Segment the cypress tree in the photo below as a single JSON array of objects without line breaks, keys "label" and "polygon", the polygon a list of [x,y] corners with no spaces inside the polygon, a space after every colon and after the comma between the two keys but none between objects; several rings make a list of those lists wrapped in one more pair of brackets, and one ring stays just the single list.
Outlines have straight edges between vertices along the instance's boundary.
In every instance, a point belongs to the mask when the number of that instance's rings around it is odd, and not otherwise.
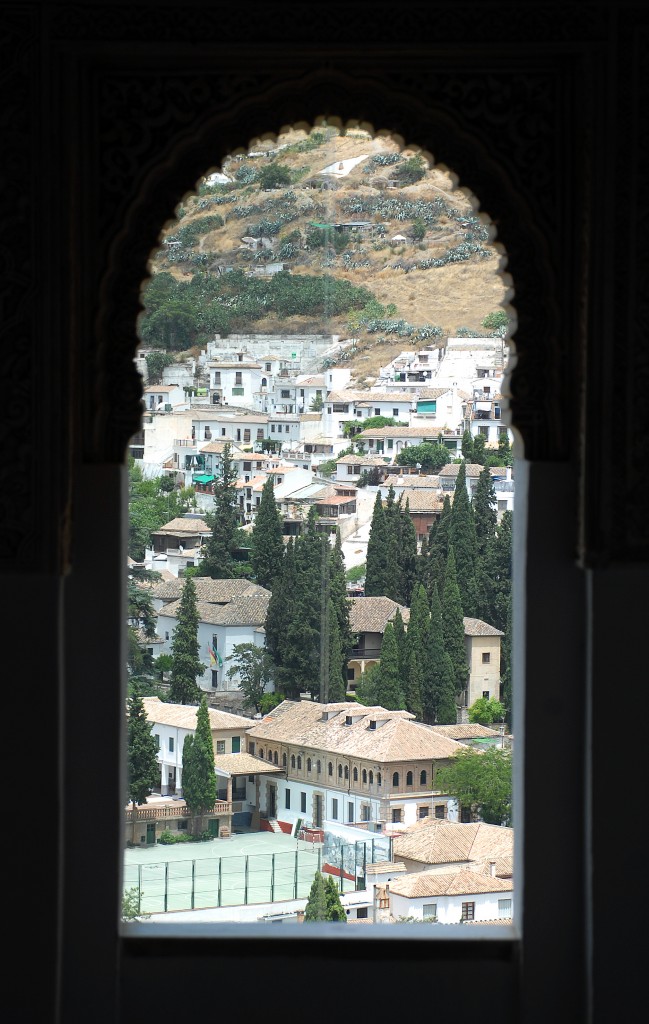
[{"label": "cypress tree", "polygon": [[346,665],[352,648],[354,644],[350,623],[350,601],[347,595],[347,586],[345,564],[339,528],[337,529],[335,543],[331,551],[329,563],[329,598],[335,609],[338,624],[341,648],[344,662],[343,666],[344,680],[346,689]]},{"label": "cypress tree", "polygon": [[466,487],[466,465],[463,461],[459,469],[451,511],[449,534],[449,544],[453,546],[455,557],[457,582],[460,592],[464,615],[475,616],[477,608],[476,563],[476,535],[473,513]]},{"label": "cypress tree", "polygon": [[511,730],[513,718],[511,656],[512,648],[512,598],[510,593],[508,604],[508,608],[505,628],[501,643],[501,700],[506,709],[506,720]]},{"label": "cypress tree", "polygon": [[282,643],[282,663],[281,670],[285,680],[284,693],[297,697],[302,692],[309,692],[315,697],[319,697],[321,685],[321,634],[323,626],[322,602],[326,600],[328,585],[328,567],[323,545],[327,543],[325,538],[317,533],[316,524],[317,516],[313,507],[309,511],[305,532],[297,538],[294,549],[295,565],[295,583],[284,637]]},{"label": "cypress tree", "polygon": [[200,564],[201,575],[217,579],[233,578],[236,574],[236,564],[233,558],[233,552],[236,542],[238,527],[238,518],[236,488],[236,472],[232,465],[230,444],[226,444],[223,449],[221,474],[214,486],[214,499],[213,510],[205,515],[205,519],[213,534],[205,544],[205,555]]},{"label": "cypress tree", "polygon": [[316,871],[305,909],[305,914],[304,918],[305,922],[322,921],[327,920],[327,904],[324,879],[320,871]]},{"label": "cypress tree", "polygon": [[341,901],[339,892],[333,877],[328,875],[325,882],[325,898],[327,910],[327,914],[326,921],[347,922],[347,916]]},{"label": "cypress tree", "polygon": [[417,573],[417,537],[414,525],[410,513],[409,501],[407,498],[404,510],[400,517],[398,545],[400,572],[400,593],[399,602],[408,607],[410,606]]},{"label": "cypress tree", "polygon": [[422,722],[424,713],[422,699],[423,679],[421,660],[415,652],[411,650],[410,653],[408,667],[404,682],[405,700],[406,710],[415,715],[416,719]]},{"label": "cypress tree", "polygon": [[259,585],[272,591],[274,582],[280,575],[284,550],[282,522],[274,495],[274,485],[270,476],[264,484],[252,534],[252,550],[251,559],[255,580]]},{"label": "cypress tree", "polygon": [[430,628],[425,677],[423,686],[424,720],[431,724],[455,724],[457,720],[453,666],[449,655],[444,646],[442,611],[437,585],[433,583],[433,590],[431,601]]},{"label": "cypress tree", "polygon": [[468,667],[466,654],[463,615],[460,593],[456,577],[454,549],[450,545],[448,554],[446,576],[442,601],[442,619],[445,650],[450,657],[452,663],[455,694],[459,695],[466,686],[468,678]]},{"label": "cypress tree", "polygon": [[397,647],[399,662],[399,673],[401,681],[405,680],[407,673],[407,634],[401,613],[398,607],[392,620]]},{"label": "cypress tree", "polygon": [[405,681],[406,703],[407,709],[421,719],[424,713],[423,690],[426,668],[425,664],[427,653],[430,616],[427,597],[423,585],[419,584],[414,590],[406,639],[407,656]]},{"label": "cypress tree", "polygon": [[216,800],[217,789],[214,762],[214,750],[206,695],[203,693],[197,712],[197,721],[195,734],[186,737],[183,747],[182,764],[183,768],[182,783],[183,797],[193,817],[193,833],[200,834],[203,830],[203,816],[213,808]]},{"label": "cypress tree", "polygon": [[265,641],[266,647],[277,669],[281,671],[282,663],[282,650],[286,634],[286,630],[292,614],[292,604],[296,589],[294,540],[292,536],[287,543],[281,565],[280,573],[272,589],[271,597],[268,604],[265,622]]},{"label": "cypress tree", "polygon": [[200,701],[201,691],[195,680],[204,673],[204,667],[199,658],[198,626],[199,620],[196,598],[196,588],[193,580],[190,576],[185,578],[177,616],[177,625],[173,632],[171,646],[172,663],[171,668],[169,701],[178,704],[196,704]]},{"label": "cypress tree", "polygon": [[340,639],[340,632],[335,607],[331,601],[328,608],[328,657],[327,661],[328,683],[326,701],[333,702],[346,701],[346,691],[345,662],[343,656]]},{"label": "cypress tree", "polygon": [[497,520],[497,502],[495,489],[492,476],[489,467],[485,466],[481,472],[478,481],[472,504],[475,527],[476,541],[476,553],[479,559],[484,557],[488,544],[495,535]]},{"label": "cypress tree", "polygon": [[371,523],[367,552],[365,587],[365,596],[386,596],[390,585],[388,577],[388,534],[385,515],[380,491],[377,491]]},{"label": "cypress tree", "polygon": [[386,535],[386,575],[383,595],[403,604],[403,588],[402,575],[403,569],[401,545],[402,522],[401,499],[396,502],[394,487],[390,484],[384,512]]},{"label": "cypress tree", "polygon": [[158,763],[156,742],[141,697],[135,694],[127,698],[127,798],[132,803],[133,817],[133,832],[132,839],[135,843],[135,829],[138,804],[146,804],[148,796],[160,782],[160,767]]},{"label": "cypress tree", "polygon": [[399,673],[399,659],[393,623],[388,622],[385,628],[381,645],[380,659],[375,692],[376,702],[386,709],[395,710],[405,708],[405,701]]},{"label": "cypress tree", "polygon": [[474,463],[474,451],[473,438],[469,430],[465,430],[462,436],[461,448],[463,459],[469,463]]},{"label": "cypress tree", "polygon": [[506,627],[508,609],[511,593],[512,550],[512,513],[506,510],[496,528],[495,534],[489,541],[481,567],[479,596],[480,600],[480,616],[490,624],[504,631]]},{"label": "cypress tree", "polygon": [[448,554],[449,535],[452,512],[452,507],[449,495],[445,494],[443,501],[443,506],[440,516],[431,529],[429,535],[429,562],[430,566],[428,574],[429,584],[427,591],[430,599],[432,581],[436,581],[439,592],[443,592],[446,570],[446,562]]}]

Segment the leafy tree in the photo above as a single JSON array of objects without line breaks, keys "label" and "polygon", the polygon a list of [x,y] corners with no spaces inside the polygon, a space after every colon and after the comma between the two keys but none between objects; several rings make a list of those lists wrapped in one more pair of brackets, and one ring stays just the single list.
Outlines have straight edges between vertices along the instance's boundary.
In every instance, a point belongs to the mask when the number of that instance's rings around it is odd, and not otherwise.
[{"label": "leafy tree", "polygon": [[192,577],[185,578],[177,616],[177,624],[173,632],[171,644],[171,652],[172,662],[169,699],[172,703],[187,704],[196,704],[200,701],[201,691],[195,680],[204,673],[204,667],[199,658],[198,626],[199,620],[196,599],[196,589]]},{"label": "leafy tree", "polygon": [[128,749],[127,772],[127,798],[132,803],[133,821],[132,839],[135,843],[137,811],[137,804],[147,804],[147,798],[160,782],[160,767],[158,762],[156,742],[141,697],[135,694],[127,698],[127,745]]},{"label": "leafy tree", "polygon": [[504,310],[497,310],[488,314],[482,321],[482,326],[488,329],[506,328],[509,323],[509,318],[507,314]]},{"label": "leafy tree", "polygon": [[272,709],[280,704],[286,699],[283,693],[271,692],[273,693],[265,693],[260,700],[260,713],[264,715],[268,714]]},{"label": "leafy tree", "polygon": [[449,461],[449,449],[443,444],[439,443],[435,444],[425,442],[419,445],[415,445],[402,449],[397,456],[396,463],[401,466],[415,466],[419,463],[423,474],[437,474]]},{"label": "leafy tree", "polygon": [[291,184],[291,175],[290,170],[287,166],[277,163],[271,163],[264,166],[260,171],[257,179],[260,187],[265,190],[280,188],[283,186]]},{"label": "leafy tree", "polygon": [[324,921],[328,920],[328,909],[324,878],[320,871],[316,871],[305,909],[305,913],[304,918],[305,922],[311,922]]},{"label": "leafy tree", "polygon": [[324,406],[324,402],[322,394],[316,394],[313,398],[308,409],[312,412],[321,412]]},{"label": "leafy tree", "polygon": [[473,463],[485,466],[487,457],[486,444],[486,439],[484,435],[478,432],[473,439]]},{"label": "leafy tree", "polygon": [[454,549],[450,545],[446,571],[446,576],[442,601],[442,621],[444,640],[444,647],[451,659],[456,696],[466,687],[468,677],[468,668],[465,644],[463,613],[459,589],[456,578]]},{"label": "leafy tree", "polygon": [[274,581],[280,575],[284,549],[282,521],[275,499],[273,479],[269,477],[263,485],[260,503],[255,519],[252,535],[252,550],[251,561],[256,583],[272,591]]},{"label": "leafy tree", "polygon": [[174,363],[173,357],[167,352],[157,351],[153,351],[146,356],[147,372],[149,384],[156,384],[161,383],[163,375],[163,370]]},{"label": "leafy tree", "polygon": [[380,663],[374,663],[366,668],[357,683],[355,693],[356,700],[361,704],[365,706],[374,706],[380,703],[377,695],[380,667]]},{"label": "leafy tree", "polygon": [[499,464],[507,467],[511,467],[513,463],[513,454],[508,432],[507,434],[506,432],[499,436],[498,443],[498,454],[500,458]]},{"label": "leafy tree", "polygon": [[461,805],[471,809],[473,819],[496,825],[512,826],[512,765],[510,751],[491,747],[483,752],[470,748],[457,754],[452,763],[437,770],[436,787],[456,797]]},{"label": "leafy tree", "polygon": [[494,697],[480,697],[472,704],[468,710],[468,714],[469,722],[485,725],[490,725],[497,721],[503,721],[505,717],[505,709],[502,703]]},{"label": "leafy tree", "polygon": [[463,613],[468,616],[474,616],[476,612],[477,600],[476,571],[476,531],[473,513],[466,486],[466,465],[463,461],[459,469],[452,505],[449,533],[449,544],[453,546],[456,565],[456,576],[461,598]]},{"label": "leafy tree", "polygon": [[227,671],[227,677],[232,679],[239,676],[239,688],[244,696],[243,706],[251,708],[257,712],[261,711],[261,700],[272,681],[273,671],[273,663],[269,653],[264,647],[260,647],[252,643],[242,643],[234,646],[231,654],[226,658],[233,663]]},{"label": "leafy tree", "polygon": [[341,901],[339,891],[334,879],[331,875],[327,875],[325,883],[325,900],[327,908],[327,921],[347,922],[347,916]]},{"label": "leafy tree", "polygon": [[217,788],[214,764],[214,750],[206,695],[203,693],[197,712],[196,731],[185,738],[182,757],[182,789],[183,797],[192,816],[192,833],[199,836],[203,831],[203,818],[214,806],[216,800]]},{"label": "leafy tree", "polygon": [[422,179],[426,173],[426,166],[421,156],[417,154],[405,160],[395,169],[395,176],[403,186],[414,183]]},{"label": "leafy tree", "polygon": [[236,471],[232,464],[230,443],[224,446],[222,457],[221,474],[215,484],[213,510],[205,515],[205,519],[212,532],[205,546],[205,554],[200,564],[201,575],[208,576],[215,579],[225,579],[234,578],[239,575],[233,554],[237,544],[238,518],[235,483],[236,479]]},{"label": "leafy tree", "polygon": [[141,911],[141,895],[138,887],[132,887],[124,892],[122,898],[122,921],[128,921],[149,919],[150,915]]}]

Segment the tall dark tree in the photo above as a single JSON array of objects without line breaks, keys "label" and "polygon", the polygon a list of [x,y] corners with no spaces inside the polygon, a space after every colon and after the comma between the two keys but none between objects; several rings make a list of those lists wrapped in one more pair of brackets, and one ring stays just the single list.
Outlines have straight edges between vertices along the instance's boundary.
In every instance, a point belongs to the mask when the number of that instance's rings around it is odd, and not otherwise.
[{"label": "tall dark tree", "polygon": [[455,724],[457,720],[457,711],[455,693],[455,681],[453,667],[450,656],[445,649],[441,604],[437,586],[434,582],[431,603],[429,638],[423,686],[424,720],[430,724]]},{"label": "tall dark tree", "polygon": [[287,544],[282,562],[280,574],[272,590],[272,594],[268,604],[265,622],[265,637],[266,647],[270,654],[276,667],[281,670],[283,666],[283,647],[289,622],[292,618],[296,586],[295,555],[295,542],[291,536]]},{"label": "tall dark tree", "polygon": [[304,918],[305,922],[327,921],[327,911],[328,911],[324,879],[320,871],[316,871],[314,880],[311,886],[309,896],[306,905]]},{"label": "tall dark tree", "polygon": [[466,465],[463,461],[459,469],[452,505],[449,533],[449,544],[453,546],[455,557],[457,582],[460,592],[464,615],[475,616],[477,608],[476,563],[476,535],[474,519],[471,504],[466,486]]},{"label": "tall dark tree", "polygon": [[480,576],[479,603],[480,617],[498,629],[505,631],[511,590],[512,554],[512,511],[505,511],[496,528],[495,534],[488,543],[482,563]]},{"label": "tall dark tree", "polygon": [[493,480],[489,467],[485,466],[479,477],[472,503],[476,538],[476,553],[478,558],[484,558],[485,553],[488,545],[495,535],[497,522],[497,500]]},{"label": "tall dark tree", "polygon": [[430,568],[428,572],[429,587],[426,588],[430,600],[432,581],[436,582],[440,593],[443,592],[446,570],[446,562],[448,554],[449,536],[452,511],[451,501],[449,495],[445,493],[441,514],[429,531],[428,554]]},{"label": "tall dark tree", "polygon": [[133,694],[127,700],[127,796],[132,805],[133,828],[132,841],[136,841],[137,804],[147,804],[147,798],[160,782],[160,766],[158,762],[156,742],[151,730],[151,724],[147,717],[141,697]]},{"label": "tall dark tree", "polygon": [[377,491],[370,528],[367,551],[365,589],[365,596],[387,596],[391,583],[389,579],[388,552],[388,533],[381,492]]},{"label": "tall dark tree", "polygon": [[401,612],[398,607],[392,620],[399,659],[399,674],[401,680],[405,680],[407,673],[408,656],[407,645],[407,635],[406,630]]},{"label": "tall dark tree", "polygon": [[347,595],[347,584],[345,564],[340,533],[337,528],[335,543],[331,551],[329,562],[329,598],[335,609],[339,630],[341,649],[343,657],[343,676],[346,686],[346,667],[353,645],[353,637],[350,622],[350,601]]},{"label": "tall dark tree", "polygon": [[380,661],[375,690],[376,702],[386,709],[395,710],[405,708],[405,699],[399,673],[399,657],[393,624],[388,622],[384,631],[380,652]]},{"label": "tall dark tree", "polygon": [[237,542],[238,520],[236,486],[236,471],[232,464],[230,444],[226,444],[223,450],[221,468],[221,473],[214,486],[214,502],[212,511],[205,514],[205,520],[213,533],[206,543],[204,556],[200,564],[200,572],[202,576],[209,576],[215,579],[223,579],[234,578],[237,574],[237,566],[233,554]]},{"label": "tall dark tree", "polygon": [[400,519],[398,537],[398,554],[399,576],[399,602],[408,607],[410,606],[417,573],[417,534],[410,513],[409,499],[407,499]]},{"label": "tall dark tree", "polygon": [[251,562],[256,583],[272,591],[274,582],[280,575],[284,550],[282,521],[274,495],[273,479],[269,477],[264,484],[259,507],[255,519],[252,534],[252,549]]},{"label": "tall dark tree", "polygon": [[473,463],[479,465],[485,465],[487,457],[486,443],[486,439],[483,434],[477,433],[473,439]]},{"label": "tall dark tree", "polygon": [[463,459],[468,463],[474,463],[474,451],[473,438],[470,431],[468,429],[463,432],[461,446]]},{"label": "tall dark tree", "polygon": [[171,667],[169,700],[173,703],[184,704],[196,704],[200,701],[201,691],[195,680],[204,673],[204,667],[199,658],[198,626],[199,620],[196,597],[196,589],[192,577],[186,577],[178,610],[177,624],[173,632],[171,644],[172,667]]},{"label": "tall dark tree", "polygon": [[512,667],[511,663],[512,645],[512,598],[510,593],[508,604],[508,610],[505,629],[501,642],[501,700],[506,710],[506,720],[510,729],[512,728],[513,717],[512,686]]},{"label": "tall dark tree", "polygon": [[185,738],[182,757],[182,789],[183,797],[192,815],[192,834],[201,834],[204,830],[204,816],[214,807],[217,792],[213,743],[206,695],[203,693],[197,712],[196,731]]},{"label": "tall dark tree", "polygon": [[447,563],[446,576],[442,601],[442,618],[445,650],[450,657],[453,669],[455,693],[459,695],[465,688],[468,680],[468,667],[465,643],[465,637],[462,605],[456,575],[454,549],[450,545]]},{"label": "tall dark tree", "polygon": [[421,719],[424,713],[423,692],[429,628],[429,610],[427,597],[423,585],[419,584],[414,588],[406,639],[406,648],[404,686],[407,709]]},{"label": "tall dark tree", "polygon": [[414,714],[417,720],[422,721],[424,717],[424,709],[422,696],[423,686],[423,670],[421,660],[414,652],[410,650],[409,661],[406,674],[402,678],[402,685],[406,710]]},{"label": "tall dark tree", "polygon": [[340,631],[334,603],[330,602],[327,609],[328,627],[326,638],[327,644],[327,667],[328,677],[327,702],[340,702],[346,700],[346,694],[345,661],[343,655],[340,638]]},{"label": "tall dark tree", "polygon": [[402,604],[402,566],[400,545],[402,525],[401,500],[396,500],[394,487],[390,485],[384,511],[386,531],[386,545],[385,549],[386,561],[386,584],[383,595]]},{"label": "tall dark tree", "polygon": [[325,882],[325,898],[327,909],[327,915],[326,920],[337,922],[347,922],[347,916],[341,901],[339,891],[335,881],[331,875],[327,875]]}]

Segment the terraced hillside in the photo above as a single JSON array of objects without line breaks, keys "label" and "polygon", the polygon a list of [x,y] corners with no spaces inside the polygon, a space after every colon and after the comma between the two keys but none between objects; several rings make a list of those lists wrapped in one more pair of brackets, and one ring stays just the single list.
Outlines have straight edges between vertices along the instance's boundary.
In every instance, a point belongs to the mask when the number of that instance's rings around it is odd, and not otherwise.
[{"label": "terraced hillside", "polygon": [[216,332],[331,333],[359,339],[351,362],[361,380],[403,348],[463,332],[488,333],[481,322],[505,303],[506,287],[499,271],[500,259],[485,227],[462,188],[455,188],[450,174],[411,149],[401,151],[393,139],[350,130],[345,135],[332,128],[316,128],[310,134],[294,131],[251,147],[248,153],[232,156],[214,176],[207,175],[195,193],[184,198],[174,223],[166,225],[151,265],[153,279],[145,294],[146,312],[139,327],[143,340],[177,351],[201,344]]}]

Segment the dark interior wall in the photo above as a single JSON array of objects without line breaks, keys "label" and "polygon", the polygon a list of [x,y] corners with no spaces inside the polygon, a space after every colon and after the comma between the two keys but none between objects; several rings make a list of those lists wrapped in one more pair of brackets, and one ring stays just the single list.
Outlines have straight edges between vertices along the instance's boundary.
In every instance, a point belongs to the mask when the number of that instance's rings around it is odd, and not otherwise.
[{"label": "dark interior wall", "polygon": [[[597,3],[297,5],[253,5],[16,2],[2,6],[3,142],[2,329],[5,408],[1,419],[4,483],[0,491],[6,690],[12,694],[12,757],[6,767],[7,793],[21,813],[7,823],[16,860],[11,924],[18,923],[17,961],[29,982],[10,987],[16,1020],[141,1020],[143,991],[155,984],[166,1004],[220,1012],[232,999],[203,982],[213,976],[247,1006],[285,981],[312,1003],[311,1016],[323,1020],[369,991],[379,1010],[436,1010],[503,1021],[604,1020],[631,1014],[640,984],[638,920],[623,917],[641,893],[635,832],[640,807],[641,751],[625,729],[646,669],[642,643],[649,539],[646,408],[649,373],[643,228],[646,218],[646,16],[641,5]],[[207,167],[263,132],[322,116],[360,120],[419,145],[453,170],[494,221],[514,285],[518,326],[510,412],[528,463],[516,480],[530,479],[527,517],[517,509],[518,673],[527,693],[518,701],[516,735],[526,782],[517,791],[517,834],[526,839],[516,871],[524,941],[437,943],[435,951],[411,941],[314,945],[285,940],[241,946],[241,933],[209,945],[125,943],[116,934],[120,851],[120,709],[123,540],[116,525],[124,518],[124,447],[139,425],[140,383],[132,367],[139,288],[161,227]]]}]

